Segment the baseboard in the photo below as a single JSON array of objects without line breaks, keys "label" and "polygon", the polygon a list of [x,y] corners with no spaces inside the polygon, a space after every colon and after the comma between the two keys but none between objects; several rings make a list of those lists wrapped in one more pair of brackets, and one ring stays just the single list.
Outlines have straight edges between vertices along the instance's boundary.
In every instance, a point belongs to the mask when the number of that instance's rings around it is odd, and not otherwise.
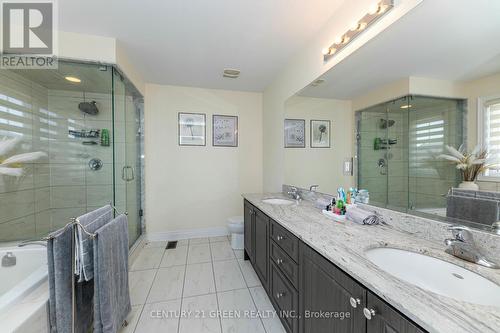
[{"label": "baseboard", "polygon": [[146,236],[147,241],[169,241],[187,239],[194,238],[223,236],[228,235],[228,229],[225,227],[213,227],[215,228],[192,229],[165,232],[161,232],[147,233]]},{"label": "baseboard", "polygon": [[140,251],[144,246],[146,242],[146,238],[142,233],[140,236],[132,246],[129,251],[129,262],[132,263],[136,258],[139,255]]}]

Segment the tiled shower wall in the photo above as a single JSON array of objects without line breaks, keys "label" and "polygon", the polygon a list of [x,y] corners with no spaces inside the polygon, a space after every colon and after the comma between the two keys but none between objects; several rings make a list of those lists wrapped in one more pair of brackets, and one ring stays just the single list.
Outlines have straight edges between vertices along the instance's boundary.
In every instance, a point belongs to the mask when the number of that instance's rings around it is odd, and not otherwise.
[{"label": "tiled shower wall", "polygon": [[[384,111],[361,112],[361,124],[359,134],[360,138],[359,159],[359,181],[360,187],[368,189],[370,193],[370,200],[375,203],[397,207],[407,207],[408,185],[408,140],[404,133],[405,123],[407,127],[407,120],[402,112],[396,113],[390,113],[388,117],[384,107],[379,108]],[[397,144],[391,145],[390,150],[384,149],[374,150],[374,141],[376,138],[397,140]],[[388,129],[381,128],[379,120],[387,118],[396,122]],[[384,159],[388,166],[384,168],[379,167],[378,163],[380,159]]]},{"label": "tiled shower wall", "polygon": [[[86,93],[71,91],[48,90],[49,118],[49,152],[51,227],[57,228],[67,223],[70,217],[78,216],[113,201],[113,146],[100,146],[100,138],[77,138],[68,134],[69,130],[109,129],[111,137],[112,125],[112,107],[111,94]],[[83,101],[95,101],[100,113],[96,115],[86,115],[78,109],[78,104]],[[103,163],[102,169],[96,171],[90,170],[89,161],[94,158],[99,158]],[[98,145],[84,145],[83,142],[89,142],[94,140]]]},{"label": "tiled shower wall", "polygon": [[[95,129],[112,129],[112,113],[111,94],[102,94],[68,91],[48,90],[14,73],[5,70],[0,72],[0,139],[19,136],[23,139],[22,143],[15,153],[35,151],[45,151],[49,156],[31,165],[27,165],[23,176],[19,178],[0,175],[0,241],[9,241],[41,237],[67,223],[70,217],[77,216],[113,201],[113,148],[98,145],[86,146],[82,141],[100,141],[96,139],[76,138],[69,134],[68,130]],[[84,114],[78,108],[79,102],[96,100],[100,113],[94,116]],[[91,171],[87,164],[91,158],[99,158],[104,162],[102,170]],[[116,191],[123,194],[122,202],[125,202],[123,191]],[[117,202],[121,199],[118,193]]]},{"label": "tiled shower wall", "polygon": [[[459,101],[453,100],[417,97],[414,103],[418,107],[416,112],[410,112],[409,129],[410,146],[409,163],[409,203],[415,209],[420,209],[446,207],[446,195],[449,189],[458,185],[459,181],[459,175],[454,165],[436,157],[443,152],[445,144],[455,147],[461,146],[462,140],[462,109]],[[418,99],[423,100],[420,106]]]},{"label": "tiled shower wall", "polygon": [[[4,241],[33,238],[45,234],[50,228],[51,221],[50,200],[50,173],[48,167],[47,158],[25,167],[25,175],[19,178],[4,175],[0,175],[0,241]],[[49,148],[48,124],[49,120],[48,111],[48,94],[46,89],[23,78],[7,70],[1,70],[0,75],[0,140],[16,137],[20,137],[23,141],[10,155],[35,151],[43,151],[48,152]],[[0,160],[6,157],[0,155]]]},{"label": "tiled shower wall", "polygon": [[[437,155],[442,154],[445,144],[457,147],[461,144],[463,106],[461,101],[445,99],[421,97],[416,96],[411,99],[412,109],[402,109],[392,103],[387,103],[372,107],[358,114],[358,132],[359,136],[358,151],[358,186],[369,190],[371,202],[393,209],[418,209],[441,208],[445,207],[445,195],[450,187],[458,186],[457,170],[449,162],[438,159]],[[398,140],[396,144],[390,146],[390,150],[385,149],[374,150],[374,138]],[[394,124],[387,129],[381,128],[380,123],[381,119],[393,120]],[[387,168],[381,168],[377,165],[380,159],[386,160]]]}]

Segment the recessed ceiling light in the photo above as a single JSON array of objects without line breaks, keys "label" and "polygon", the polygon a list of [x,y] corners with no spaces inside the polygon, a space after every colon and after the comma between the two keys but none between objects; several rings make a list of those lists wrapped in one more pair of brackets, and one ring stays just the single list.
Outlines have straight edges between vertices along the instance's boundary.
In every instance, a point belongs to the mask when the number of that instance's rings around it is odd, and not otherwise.
[{"label": "recessed ceiling light", "polygon": [[238,78],[240,74],[240,70],[234,69],[224,69],[223,73],[223,77],[230,78]]},{"label": "recessed ceiling light", "polygon": [[68,81],[75,83],[79,83],[82,81],[79,78],[71,76],[67,76],[64,78]]},{"label": "recessed ceiling light", "polygon": [[413,106],[410,104],[407,104],[400,106],[401,109],[405,109],[410,108]]}]

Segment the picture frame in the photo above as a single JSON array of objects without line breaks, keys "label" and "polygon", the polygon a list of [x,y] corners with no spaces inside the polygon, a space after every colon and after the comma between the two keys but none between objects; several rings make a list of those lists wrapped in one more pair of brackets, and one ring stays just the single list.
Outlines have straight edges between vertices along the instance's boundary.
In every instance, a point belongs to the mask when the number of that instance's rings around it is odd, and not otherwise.
[{"label": "picture frame", "polygon": [[306,144],[305,127],[305,119],[284,119],[284,148],[305,148]]},{"label": "picture frame", "polygon": [[331,148],[331,120],[310,120],[310,148]]},{"label": "picture frame", "polygon": [[215,147],[238,147],[238,116],[218,115],[212,115],[212,145]]},{"label": "picture frame", "polygon": [[178,140],[179,146],[206,146],[206,114],[198,113],[192,113],[178,112]]}]

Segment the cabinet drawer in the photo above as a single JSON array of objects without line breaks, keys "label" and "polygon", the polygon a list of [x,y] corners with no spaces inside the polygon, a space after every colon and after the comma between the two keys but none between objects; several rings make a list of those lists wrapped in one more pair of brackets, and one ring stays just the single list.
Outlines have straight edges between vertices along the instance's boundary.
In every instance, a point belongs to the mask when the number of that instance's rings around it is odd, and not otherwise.
[{"label": "cabinet drawer", "polygon": [[289,280],[296,289],[298,286],[298,277],[299,273],[298,269],[298,265],[273,241],[271,241],[271,249],[270,256],[272,260],[281,271]]},{"label": "cabinet drawer", "polygon": [[271,237],[281,248],[284,252],[288,255],[296,262],[298,262],[298,258],[299,250],[298,252],[299,244],[299,239],[280,225],[276,222],[272,220],[271,229]]},{"label": "cabinet drawer", "polygon": [[271,263],[271,288],[270,286],[271,293],[271,297],[277,307],[278,314],[287,332],[292,333],[298,332],[298,293],[280,271],[274,263]]}]

